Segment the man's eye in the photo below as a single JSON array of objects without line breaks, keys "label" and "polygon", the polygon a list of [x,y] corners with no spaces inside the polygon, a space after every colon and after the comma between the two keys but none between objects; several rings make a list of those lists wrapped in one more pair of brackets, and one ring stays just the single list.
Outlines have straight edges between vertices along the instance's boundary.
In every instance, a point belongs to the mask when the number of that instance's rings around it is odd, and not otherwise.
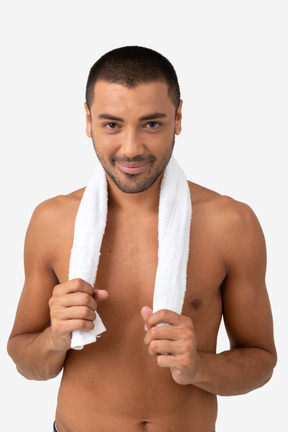
[{"label": "man's eye", "polygon": [[153,129],[158,127],[160,125],[159,123],[155,121],[150,121],[152,122],[148,122],[146,126],[149,128]]},{"label": "man's eye", "polygon": [[109,129],[116,129],[118,126],[118,124],[114,122],[108,122],[110,123],[106,123],[104,126]]}]

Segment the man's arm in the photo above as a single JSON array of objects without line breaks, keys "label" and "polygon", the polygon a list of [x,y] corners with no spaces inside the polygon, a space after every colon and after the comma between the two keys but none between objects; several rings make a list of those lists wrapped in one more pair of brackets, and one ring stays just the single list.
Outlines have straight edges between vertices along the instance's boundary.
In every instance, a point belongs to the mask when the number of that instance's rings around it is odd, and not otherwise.
[{"label": "man's arm", "polygon": [[[264,237],[258,221],[253,212],[246,206],[234,203],[237,207],[237,213],[231,208],[233,233],[226,235],[225,242],[228,251],[226,260],[227,274],[223,288],[223,313],[225,325],[230,342],[231,350],[211,357],[205,353],[201,353],[202,373],[199,377],[199,386],[213,393],[224,395],[232,395],[246,393],[262,386],[271,378],[277,358],[273,335],[273,325],[271,309],[265,283],[266,263],[266,249]],[[214,382],[211,378],[212,373],[219,377],[219,381]]]},{"label": "man's arm", "polygon": [[8,352],[16,364],[18,371],[28,379],[46,380],[57,376],[63,367],[70,346],[72,330],[80,329],[88,330],[93,329],[97,302],[108,297],[106,291],[96,291],[87,283],[78,279],[59,284],[58,280],[51,266],[58,248],[58,243],[62,230],[67,228],[63,222],[65,216],[57,199],[42,204],[35,211],[28,228],[25,243],[24,259],[25,267],[25,282],[19,303],[13,329],[8,342]]},{"label": "man's arm", "polygon": [[[223,312],[225,324],[231,345],[231,350],[219,354],[197,351],[197,342],[196,337],[191,319],[168,311],[160,311],[154,314],[145,307],[141,312],[148,329],[145,339],[151,355],[156,355],[159,367],[170,367],[173,378],[178,384],[192,384],[211,393],[221,395],[234,395],[246,393],[263,385],[269,380],[276,362],[276,353],[273,337],[273,328],[271,310],[265,284],[266,256],[265,243],[261,228],[253,212],[245,206],[232,201],[222,216],[222,220],[229,220],[229,230],[226,223],[221,235],[227,273],[223,289]],[[170,326],[157,326],[160,322],[170,323]],[[167,352],[173,355],[160,355]],[[218,231],[220,225],[216,224]]]}]

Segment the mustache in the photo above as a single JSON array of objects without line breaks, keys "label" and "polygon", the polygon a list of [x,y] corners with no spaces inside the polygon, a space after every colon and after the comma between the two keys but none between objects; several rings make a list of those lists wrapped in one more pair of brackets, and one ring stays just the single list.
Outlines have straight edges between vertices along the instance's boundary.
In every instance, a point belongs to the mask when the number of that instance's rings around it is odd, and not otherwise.
[{"label": "mustache", "polygon": [[125,162],[129,163],[141,162],[139,163],[146,162],[154,162],[156,159],[156,157],[152,155],[146,155],[148,156],[141,155],[137,155],[133,157],[132,158],[125,155],[121,156],[114,156],[111,158],[112,162]]}]

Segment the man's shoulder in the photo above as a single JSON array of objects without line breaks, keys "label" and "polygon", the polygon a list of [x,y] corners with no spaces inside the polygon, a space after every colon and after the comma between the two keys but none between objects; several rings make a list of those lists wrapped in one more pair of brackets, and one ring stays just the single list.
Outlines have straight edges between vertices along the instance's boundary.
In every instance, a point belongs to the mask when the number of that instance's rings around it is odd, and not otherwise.
[{"label": "man's shoulder", "polygon": [[258,219],[250,206],[243,202],[238,201],[231,197],[223,195],[199,185],[191,182],[189,182],[190,193],[192,202],[193,214],[197,216],[201,217],[202,221],[221,232],[232,232],[240,234],[242,232],[244,233],[248,230],[255,230],[259,225]]},{"label": "man's shoulder", "polygon": [[35,209],[32,216],[31,220],[30,225],[32,224],[34,228],[47,229],[53,228],[53,231],[57,226],[58,228],[62,227],[71,220],[75,220],[76,214],[80,204],[81,199],[83,195],[85,188],[83,188],[72,192],[66,195],[59,195],[48,199],[39,204]]},{"label": "man's shoulder", "polygon": [[54,197],[50,198],[46,200],[41,203],[36,207],[35,212],[42,215],[52,215],[57,213],[68,212],[73,208],[79,205],[84,192],[85,188],[83,188],[72,192],[66,195],[58,195]]}]

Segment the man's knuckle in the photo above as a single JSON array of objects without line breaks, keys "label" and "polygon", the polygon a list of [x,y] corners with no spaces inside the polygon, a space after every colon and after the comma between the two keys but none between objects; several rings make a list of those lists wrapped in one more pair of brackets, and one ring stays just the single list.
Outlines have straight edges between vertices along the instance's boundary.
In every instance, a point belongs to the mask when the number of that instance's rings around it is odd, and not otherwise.
[{"label": "man's knuckle", "polygon": [[81,318],[85,319],[89,318],[90,312],[89,308],[85,307],[82,307],[80,310],[80,314]]},{"label": "man's knuckle", "polygon": [[162,358],[165,357],[160,355],[158,356],[157,357],[157,362],[158,366],[161,366],[159,367],[163,366],[163,363],[164,359]]},{"label": "man's knuckle", "polygon": [[156,339],[158,335],[158,329],[157,327],[153,327],[150,331],[151,337],[152,339]]},{"label": "man's knuckle", "polygon": [[186,325],[187,326],[185,326],[178,330],[181,332],[182,339],[186,340],[186,339],[188,340],[193,339],[194,335],[193,329]]},{"label": "man's knuckle", "polygon": [[74,279],[73,284],[75,289],[77,290],[81,290],[81,289],[83,286],[83,280],[79,278],[75,278],[77,279]]},{"label": "man's knuckle", "polygon": [[157,352],[158,345],[157,341],[154,340],[150,342],[150,348],[151,352],[155,353],[156,352]]},{"label": "man's knuckle", "polygon": [[57,316],[57,315],[59,311],[59,303],[57,298],[53,297],[51,297],[48,302],[49,310],[50,308],[50,315],[53,316]]},{"label": "man's knuckle", "polygon": [[190,366],[190,358],[185,356],[185,358],[184,356],[181,360],[181,364],[183,368],[188,369]]},{"label": "man's knuckle", "polygon": [[159,317],[161,321],[161,322],[165,322],[166,319],[167,321],[167,310],[163,309],[159,312]]},{"label": "man's knuckle", "polygon": [[85,330],[86,328],[87,322],[84,320],[79,320],[78,322],[77,329],[81,330]]},{"label": "man's knuckle", "polygon": [[90,297],[89,295],[85,293],[81,293],[80,296],[80,300],[82,305],[84,306],[88,306],[90,302]]},{"label": "man's knuckle", "polygon": [[52,307],[53,306],[55,302],[55,298],[53,296],[49,299],[48,303],[49,307]]},{"label": "man's knuckle", "polygon": [[88,330],[93,330],[94,328],[94,322],[90,321],[88,321],[87,324]]},{"label": "man's knuckle", "polygon": [[58,285],[55,285],[52,292],[52,296],[54,296],[58,295],[58,293],[60,289],[60,284],[56,284]]},{"label": "man's knuckle", "polygon": [[183,349],[184,347],[184,352],[188,352],[189,353],[191,351],[192,347],[192,345],[190,341],[186,341],[184,344]]}]

